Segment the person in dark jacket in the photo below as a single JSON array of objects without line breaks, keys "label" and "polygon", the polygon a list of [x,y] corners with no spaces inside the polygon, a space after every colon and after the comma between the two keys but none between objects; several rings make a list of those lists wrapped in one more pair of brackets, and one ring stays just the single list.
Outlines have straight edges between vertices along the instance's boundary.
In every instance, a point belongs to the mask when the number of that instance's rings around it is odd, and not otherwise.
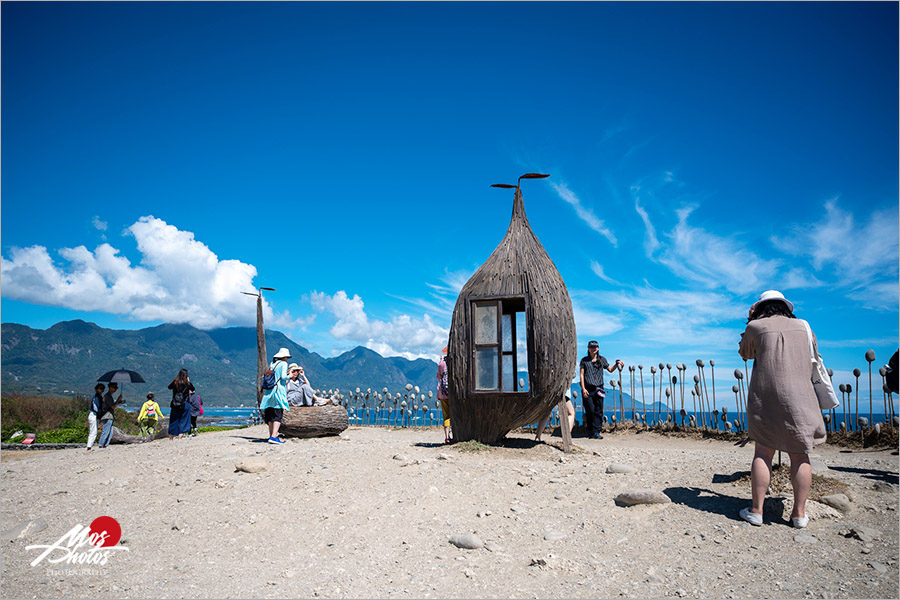
[{"label": "person in dark jacket", "polygon": [[122,394],[120,393],[117,399],[113,397],[118,390],[118,386],[116,382],[110,382],[108,386],[108,391],[104,397],[100,415],[100,420],[102,424],[102,429],[99,440],[98,448],[107,448],[111,440],[114,418],[114,411],[116,406],[122,402]]},{"label": "person in dark jacket", "polygon": [[171,410],[169,420],[168,431],[170,440],[177,438],[182,439],[184,435],[189,432],[191,425],[191,414],[189,400],[191,393],[195,391],[193,384],[189,381],[188,371],[185,369],[181,369],[175,379],[169,384],[168,389],[172,389],[172,400],[170,404]]},{"label": "person in dark jacket", "polygon": [[202,398],[198,394],[192,393],[189,400],[190,404],[190,432],[189,436],[197,435],[197,418],[203,414]]}]

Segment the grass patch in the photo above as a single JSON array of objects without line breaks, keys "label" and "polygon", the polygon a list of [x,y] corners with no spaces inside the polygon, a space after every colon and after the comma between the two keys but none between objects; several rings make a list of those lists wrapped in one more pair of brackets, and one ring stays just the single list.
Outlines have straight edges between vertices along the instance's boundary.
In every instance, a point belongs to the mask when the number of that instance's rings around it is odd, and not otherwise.
[{"label": "grass patch", "polygon": [[228,431],[236,429],[243,429],[249,427],[246,425],[242,425],[233,427],[227,426],[202,426],[197,429],[198,433],[207,433],[221,431]]},{"label": "grass patch", "polygon": [[[809,498],[818,501],[824,496],[838,493],[847,494],[848,485],[829,477],[813,474]],[[791,494],[793,489],[790,479],[790,468],[787,464],[781,465],[773,464],[772,475],[770,483],[771,494]],[[750,472],[746,471],[737,481],[750,485]]]},{"label": "grass patch", "polygon": [[492,448],[476,440],[467,440],[469,441],[460,442],[454,445],[454,448],[462,452],[468,452],[472,453],[488,451]]}]

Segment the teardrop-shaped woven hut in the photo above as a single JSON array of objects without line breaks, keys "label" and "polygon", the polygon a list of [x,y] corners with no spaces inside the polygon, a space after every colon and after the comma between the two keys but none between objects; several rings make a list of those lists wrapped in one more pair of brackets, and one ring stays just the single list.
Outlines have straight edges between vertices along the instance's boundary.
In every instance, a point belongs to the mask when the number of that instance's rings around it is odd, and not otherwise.
[{"label": "teardrop-shaped woven hut", "polygon": [[[562,277],[529,225],[520,188],[516,187],[511,221],[504,238],[486,261],[462,288],[454,309],[448,345],[448,361],[451,423],[455,441],[475,440],[485,443],[494,443],[515,428],[537,421],[546,416],[563,395],[572,378],[576,361],[576,334],[571,301]],[[521,389],[518,372],[522,370],[520,355],[522,342],[526,345],[528,385]]]}]

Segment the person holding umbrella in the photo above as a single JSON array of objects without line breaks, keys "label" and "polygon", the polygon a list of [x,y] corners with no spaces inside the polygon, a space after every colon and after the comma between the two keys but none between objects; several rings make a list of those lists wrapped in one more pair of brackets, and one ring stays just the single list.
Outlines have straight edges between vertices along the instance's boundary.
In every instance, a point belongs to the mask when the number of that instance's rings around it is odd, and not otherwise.
[{"label": "person holding umbrella", "polygon": [[103,399],[100,420],[102,424],[102,429],[98,444],[99,448],[105,448],[109,445],[112,435],[114,416],[114,412],[116,405],[123,404],[121,392],[118,396],[118,398],[114,398],[114,394],[118,391],[118,382],[110,382],[108,385],[108,390]]}]

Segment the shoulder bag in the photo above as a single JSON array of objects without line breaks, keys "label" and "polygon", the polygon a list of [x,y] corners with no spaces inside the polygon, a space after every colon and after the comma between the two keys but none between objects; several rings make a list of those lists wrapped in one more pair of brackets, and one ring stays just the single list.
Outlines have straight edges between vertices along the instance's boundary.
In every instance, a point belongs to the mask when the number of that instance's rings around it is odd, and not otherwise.
[{"label": "shoulder bag", "polygon": [[801,320],[805,327],[807,332],[810,353],[812,365],[812,372],[811,379],[818,401],[821,410],[830,410],[839,406],[839,402],[837,398],[829,375],[825,366],[822,358],[815,350],[813,342],[813,337],[810,326],[805,320]]}]

